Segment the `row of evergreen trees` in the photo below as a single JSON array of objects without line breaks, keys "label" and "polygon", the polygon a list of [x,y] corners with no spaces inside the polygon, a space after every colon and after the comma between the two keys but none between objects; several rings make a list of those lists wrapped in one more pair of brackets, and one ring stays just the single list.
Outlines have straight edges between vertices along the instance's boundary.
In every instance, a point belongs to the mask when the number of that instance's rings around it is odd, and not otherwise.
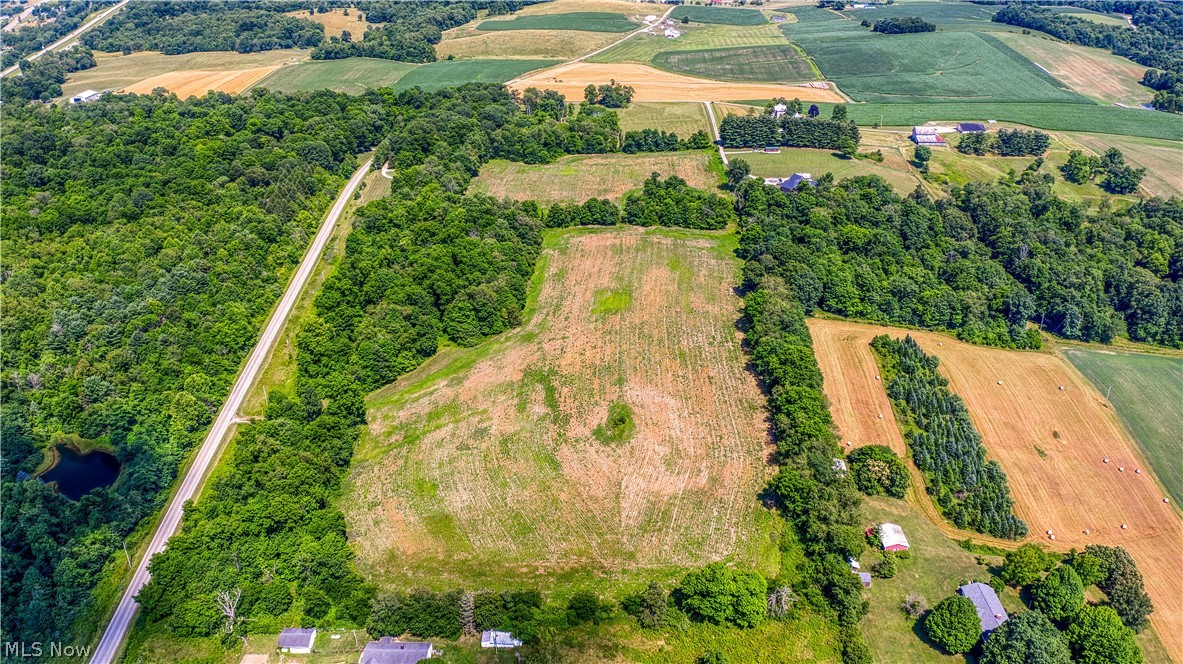
[{"label": "row of evergreen trees", "polygon": [[720,134],[723,145],[728,148],[755,148],[767,146],[782,146],[842,150],[852,145],[856,148],[862,137],[856,124],[845,118],[845,107],[838,106],[834,109],[842,108],[841,116],[828,119],[812,117],[794,117],[787,115],[778,119],[769,114],[741,116],[728,114],[720,124]]},{"label": "row of evergreen trees", "polygon": [[997,461],[986,461],[986,451],[961,399],[948,389],[948,382],[937,370],[939,359],[926,355],[910,336],[901,341],[880,334],[872,341],[893,405],[901,411],[909,425],[906,437],[916,465],[924,475],[929,494],[934,496],[942,514],[958,527],[1009,539],[1020,539],[1028,533],[1027,525],[1015,515],[1006,477]]},{"label": "row of evergreen trees", "polygon": [[625,133],[622,144],[621,151],[628,154],[643,152],[657,152],[702,149],[709,148],[712,142],[708,134],[703,130],[696,131],[686,140],[680,139],[676,133],[649,128],[638,131],[629,131]]}]

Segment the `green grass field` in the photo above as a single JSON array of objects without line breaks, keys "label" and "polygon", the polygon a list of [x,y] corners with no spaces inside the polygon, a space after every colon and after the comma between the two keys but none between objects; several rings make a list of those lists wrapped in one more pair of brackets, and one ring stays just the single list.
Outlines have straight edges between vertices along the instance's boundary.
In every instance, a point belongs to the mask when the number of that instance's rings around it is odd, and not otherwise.
[{"label": "green grass field", "polygon": [[349,58],[338,60],[309,61],[279,69],[256,83],[254,87],[286,92],[314,91],[327,88],[339,92],[358,94],[369,88],[388,87],[393,85],[405,75],[420,65],[373,58]]},{"label": "green grass field", "polygon": [[1063,354],[1091,381],[1101,394],[1105,394],[1138,443],[1170,495],[1177,504],[1183,501],[1183,464],[1179,461],[1181,450],[1180,425],[1183,408],[1183,358],[1131,353],[1120,353],[1070,349]]},{"label": "green grass field", "polygon": [[551,164],[533,165],[497,160],[490,161],[482,167],[480,175],[470,183],[469,193],[486,193],[496,198],[508,197],[517,200],[535,200],[544,206],[558,202],[582,202],[590,198],[607,198],[618,202],[628,191],[639,189],[653,171],[664,177],[677,174],[693,186],[713,190],[718,186],[718,176],[708,169],[709,151],[680,151],[664,153],[577,155],[563,157]]},{"label": "green grass field", "polygon": [[790,45],[777,45],[683,51],[668,51],[657,54],[652,61],[656,67],[679,73],[706,78],[729,81],[783,83],[813,80],[817,78],[809,61]]},{"label": "green grass field", "polygon": [[649,128],[673,132],[685,139],[695,132],[701,130],[710,132],[709,122],[703,104],[690,102],[633,102],[628,108],[617,111],[621,128],[624,132]]},{"label": "green grass field", "polygon": [[773,25],[741,26],[692,24],[686,27],[679,24],[678,29],[685,31],[682,37],[672,40],[658,36],[638,35],[588,59],[589,62],[605,63],[618,62],[633,62],[650,65],[657,55],[663,52],[765,46],[787,45],[788,41],[780,30]]},{"label": "green grass field", "polygon": [[768,21],[760,11],[753,9],[746,9],[682,5],[673,10],[669,18],[679,21],[686,17],[690,22],[747,26],[761,25]]},{"label": "green grass field", "polygon": [[491,31],[516,30],[567,30],[623,33],[643,27],[632,22],[623,14],[603,12],[571,12],[567,13],[519,16],[508,20],[486,20],[477,25],[478,30]]},{"label": "green grass field", "polygon": [[1125,16],[1117,13],[1107,13],[1097,12],[1077,7],[1063,6],[1061,7],[1050,7],[1052,11],[1069,15],[1102,24],[1120,26],[1128,26],[1129,24]]},{"label": "green grass field", "polygon": [[788,177],[797,172],[810,173],[815,179],[830,171],[837,180],[863,175],[878,175],[888,182],[898,194],[905,195],[913,191],[921,181],[902,159],[885,151],[887,158],[883,163],[862,159],[843,159],[832,151],[801,148],[782,148],[779,154],[727,152],[730,159],[743,159],[749,163],[752,175],[759,177]]},{"label": "green grass field", "polygon": [[406,89],[417,86],[427,90],[432,90],[474,82],[503,83],[527,72],[552,66],[560,61],[553,60],[472,59],[466,60],[439,61],[422,65],[410,71],[392,86],[397,90]]}]

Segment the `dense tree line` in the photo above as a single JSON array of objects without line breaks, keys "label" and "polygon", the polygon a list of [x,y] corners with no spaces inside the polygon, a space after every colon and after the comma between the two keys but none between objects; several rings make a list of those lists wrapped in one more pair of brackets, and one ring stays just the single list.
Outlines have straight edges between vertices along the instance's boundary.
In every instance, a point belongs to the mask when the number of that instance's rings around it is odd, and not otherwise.
[{"label": "dense tree line", "polygon": [[1176,113],[1183,113],[1183,72],[1173,71],[1162,71],[1151,69],[1145,72],[1142,80],[1142,84],[1156,91],[1154,95],[1151,105],[1158,110]]},{"label": "dense tree line", "polygon": [[584,103],[588,105],[597,105],[609,108],[625,108],[630,104],[635,92],[634,88],[617,82],[613,79],[606,84],[597,85],[589,84],[584,90]]},{"label": "dense tree line", "polygon": [[1094,582],[1107,596],[1109,605],[1121,619],[1122,623],[1136,632],[1140,632],[1149,625],[1148,617],[1153,611],[1153,604],[1145,591],[1142,576],[1133,560],[1124,548],[1099,545],[1088,545],[1081,555],[1094,558],[1099,561],[1097,578],[1088,580]]},{"label": "dense tree line", "polygon": [[629,131],[625,133],[621,148],[622,152],[629,154],[644,152],[657,152],[700,149],[709,148],[712,142],[708,134],[703,130],[696,131],[686,140],[679,139],[676,133],[653,129],[645,129],[637,131]]},{"label": "dense tree line", "polygon": [[769,114],[743,116],[731,114],[725,117],[720,125],[720,135],[724,147],[733,148],[775,146],[799,147],[841,150],[851,145],[856,147],[862,138],[855,122],[844,119],[784,116],[778,119]]},{"label": "dense tree line", "polygon": [[924,353],[909,335],[903,341],[879,334],[872,342],[885,381],[887,393],[908,424],[905,436],[915,464],[924,476],[928,490],[943,515],[959,528],[972,530],[1003,538],[1021,539],[1028,533],[1027,525],[1015,516],[1006,477],[997,461],[986,461],[986,451],[961,399],[948,389],[948,380],[937,371],[939,360]]},{"label": "dense tree line", "polygon": [[936,32],[936,25],[919,17],[912,16],[908,17],[893,17],[873,22],[872,31],[887,34],[899,34],[932,32]]},{"label": "dense tree line", "polygon": [[1050,135],[1037,130],[1006,129],[1004,128],[995,133],[969,133],[961,136],[956,147],[961,153],[980,156],[991,153],[1003,156],[1039,156],[1045,153],[1050,144]]},{"label": "dense tree line", "polygon": [[736,218],[730,202],[722,196],[691,187],[680,177],[671,175],[663,181],[655,171],[644,183],[640,192],[631,192],[624,197],[623,214],[623,223],[640,226],[672,226],[696,229],[722,229]]},{"label": "dense tree line", "polygon": [[347,41],[338,37],[331,37],[312,51],[312,59],[329,60],[360,56],[419,63],[436,61],[434,46],[442,39],[442,31],[468,23],[476,18],[478,7],[468,3],[435,3],[395,2],[380,7],[374,2],[365,13],[371,22],[383,22],[382,26],[370,26],[360,40]]},{"label": "dense tree line", "polygon": [[[1073,5],[1102,12],[1118,12],[1129,14],[1136,29],[1125,26],[1106,25],[1080,17],[1055,12],[1032,3],[1009,3],[993,16],[993,21],[1045,32],[1068,42],[1106,49],[1140,64],[1174,75],[1183,75],[1183,9],[1174,3],[1140,2],[1074,2]],[[1180,92],[1177,79],[1166,85],[1171,80],[1156,73],[1147,84],[1159,91],[1154,100],[1155,109],[1180,112]]]},{"label": "dense tree line", "polygon": [[68,73],[93,68],[96,64],[92,51],[84,46],[75,46],[67,50],[48,53],[35,61],[23,61],[20,65],[20,75],[6,77],[0,81],[0,95],[7,104],[19,104],[35,100],[46,102],[62,94],[62,85],[66,80]]},{"label": "dense tree line", "polygon": [[767,273],[787,280],[809,311],[818,308],[849,317],[953,331],[963,340],[1002,346],[1037,347],[1040,338],[1026,326],[1029,321],[1042,322],[1044,329],[1067,338],[1107,342],[1118,336],[1175,347],[1183,342],[1183,201],[1150,199],[1118,209],[1091,210],[1053,195],[1051,174],[1029,171],[994,183],[976,182],[952,189],[950,195],[933,203],[921,191],[902,199],[878,178],[854,178],[835,185],[831,177],[818,178],[818,185],[786,195],[751,178],[740,183],[736,191],[741,227],[752,227],[740,238],[755,258],[745,266],[745,283],[756,284]]},{"label": "dense tree line", "polygon": [[[157,510],[180,465],[213,415],[323,212],[355,165],[354,155],[377,142],[396,108],[377,92],[354,98],[326,92],[289,98],[258,91],[246,96],[213,95],[185,102],[170,96],[108,96],[96,103],[63,107],[3,105],[5,250],[3,259],[5,315],[3,399],[3,631],[13,639],[35,640],[50,634],[87,634],[97,626],[90,593],[112,555],[141,519]],[[73,503],[36,480],[14,481],[18,471],[33,472],[53,438],[62,434],[112,451],[123,464],[120,480]]]},{"label": "dense tree line", "polygon": [[616,225],[621,222],[621,210],[612,200],[592,198],[581,204],[554,204],[546,210],[544,223],[547,228],[563,228],[579,226],[607,226]]},{"label": "dense tree line", "polygon": [[[268,3],[245,3],[219,0],[160,0],[151,2],[131,3],[83,36],[80,40],[90,48],[108,52],[160,51],[166,54],[179,54],[200,51],[232,51],[247,53],[286,48],[311,48],[324,41],[324,27],[317,23],[266,8]],[[274,9],[288,10],[287,4]]]},{"label": "dense tree line", "polygon": [[[7,68],[26,56],[36,52],[71,33],[85,22],[86,17],[93,13],[108,8],[102,3],[92,3],[67,0],[48,0],[37,5],[27,20],[18,28],[4,33],[3,44],[8,49],[0,52],[0,67]],[[23,11],[24,6],[20,6],[16,11]],[[32,21],[39,21],[39,25],[33,25]]]}]

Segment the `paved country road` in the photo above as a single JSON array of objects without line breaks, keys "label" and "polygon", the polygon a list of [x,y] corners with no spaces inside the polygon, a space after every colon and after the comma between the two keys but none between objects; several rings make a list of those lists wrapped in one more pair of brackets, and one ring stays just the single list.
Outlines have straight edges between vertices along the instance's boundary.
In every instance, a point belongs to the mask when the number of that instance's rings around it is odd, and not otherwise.
[{"label": "paved country road", "polygon": [[285,325],[302,289],[307,282],[338,221],[372,163],[368,160],[352,176],[326,216],[271,317],[246,362],[177,491],[170,501],[147,550],[139,562],[129,585],[118,605],[91,660],[92,664],[109,664],[115,661],[138,608],[135,597],[149,579],[148,564],[152,556],[164,549],[169,539],[178,531],[184,503],[193,497],[216,456],[230,427],[237,420],[237,412]]},{"label": "paved country road", "polygon": [[[123,7],[130,0],[123,0],[112,7],[101,12],[67,35],[39,51],[24,58],[30,61],[34,61],[46,53],[66,44],[75,39],[95,25]],[[0,77],[6,76],[16,71],[19,67],[19,62],[0,72]]]}]

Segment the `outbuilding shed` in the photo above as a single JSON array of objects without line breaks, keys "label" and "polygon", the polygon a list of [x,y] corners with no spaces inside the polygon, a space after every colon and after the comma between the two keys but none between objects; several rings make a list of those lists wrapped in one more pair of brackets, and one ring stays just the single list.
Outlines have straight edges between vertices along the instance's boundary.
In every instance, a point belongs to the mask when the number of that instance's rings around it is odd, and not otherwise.
[{"label": "outbuilding shed", "polygon": [[909,542],[902,529],[899,525],[891,523],[882,523],[879,532],[881,542],[884,550],[894,552],[909,550]]},{"label": "outbuilding shed", "polygon": [[286,628],[281,631],[278,640],[278,648],[282,653],[301,654],[310,654],[316,639],[317,631],[315,628],[310,629],[298,628]]}]

